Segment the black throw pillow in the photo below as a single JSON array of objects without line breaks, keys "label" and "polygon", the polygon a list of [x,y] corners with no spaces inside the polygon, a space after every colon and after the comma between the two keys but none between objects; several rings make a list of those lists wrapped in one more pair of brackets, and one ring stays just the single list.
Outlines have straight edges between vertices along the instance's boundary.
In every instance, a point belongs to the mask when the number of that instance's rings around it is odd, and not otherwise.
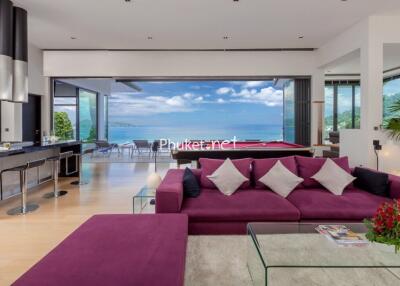
[{"label": "black throw pillow", "polygon": [[199,196],[200,194],[200,187],[196,177],[195,176],[192,171],[188,168],[186,168],[184,174],[183,178],[183,182],[184,196],[194,198]]},{"label": "black throw pillow", "polygon": [[380,196],[386,197],[390,197],[389,188],[389,178],[388,174],[378,172],[363,168],[356,167],[353,175],[357,178],[354,182],[355,186],[373,194]]}]

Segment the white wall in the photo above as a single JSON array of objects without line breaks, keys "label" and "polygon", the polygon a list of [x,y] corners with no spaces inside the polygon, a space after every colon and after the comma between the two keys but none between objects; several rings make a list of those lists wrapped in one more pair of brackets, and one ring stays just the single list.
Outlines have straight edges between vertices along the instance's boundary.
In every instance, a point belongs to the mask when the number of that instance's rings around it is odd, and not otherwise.
[{"label": "white wall", "polygon": [[[2,141],[22,141],[22,103],[1,102],[1,135]],[[43,96],[46,95],[46,87],[45,89],[46,80],[43,76],[43,55],[41,50],[29,43],[28,58],[29,93]],[[49,110],[49,106],[43,106],[43,97],[42,99],[42,118],[47,115],[45,110]],[[48,119],[43,120],[47,121]]]},{"label": "white wall", "polygon": [[103,77],[168,76],[279,76],[312,75],[315,69],[316,62],[314,52],[222,52],[158,51],[44,51],[44,76],[73,77]]},{"label": "white wall", "polygon": [[331,40],[316,51],[318,64],[319,67],[325,67],[341,58],[342,58],[360,49],[363,44],[366,40],[368,35],[369,19],[365,19],[357,23],[341,34]]}]

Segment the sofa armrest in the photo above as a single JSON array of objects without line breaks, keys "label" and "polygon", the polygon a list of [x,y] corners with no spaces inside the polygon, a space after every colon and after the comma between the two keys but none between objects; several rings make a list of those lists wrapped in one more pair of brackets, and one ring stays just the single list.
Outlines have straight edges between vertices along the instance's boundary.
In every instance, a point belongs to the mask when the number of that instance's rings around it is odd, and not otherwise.
[{"label": "sofa armrest", "polygon": [[393,175],[389,175],[390,185],[390,197],[394,199],[400,199],[400,177],[398,176]]},{"label": "sofa armrest", "polygon": [[178,213],[180,212],[183,200],[183,186],[182,182],[183,178],[184,170],[178,169],[170,169],[164,178],[159,186],[156,191],[156,213]]}]

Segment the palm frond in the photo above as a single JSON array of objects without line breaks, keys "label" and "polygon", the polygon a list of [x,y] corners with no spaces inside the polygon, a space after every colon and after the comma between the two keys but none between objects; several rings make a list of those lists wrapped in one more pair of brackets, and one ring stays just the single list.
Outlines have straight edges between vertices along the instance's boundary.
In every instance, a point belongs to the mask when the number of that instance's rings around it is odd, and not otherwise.
[{"label": "palm frond", "polygon": [[389,137],[394,140],[399,141],[400,141],[400,118],[391,118],[387,123],[385,127],[386,127]]}]

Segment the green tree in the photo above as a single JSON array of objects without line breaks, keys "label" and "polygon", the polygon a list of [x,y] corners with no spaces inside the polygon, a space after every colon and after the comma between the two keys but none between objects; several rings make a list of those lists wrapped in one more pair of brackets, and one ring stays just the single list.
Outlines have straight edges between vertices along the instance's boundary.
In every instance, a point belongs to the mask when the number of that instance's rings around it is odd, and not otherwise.
[{"label": "green tree", "polygon": [[63,140],[68,140],[73,139],[73,129],[71,121],[68,116],[67,112],[56,112],[54,113],[55,131],[55,136],[56,136]]},{"label": "green tree", "polygon": [[92,126],[90,129],[89,135],[87,139],[85,140],[88,142],[93,142],[95,141],[97,136],[96,135],[96,129]]}]

